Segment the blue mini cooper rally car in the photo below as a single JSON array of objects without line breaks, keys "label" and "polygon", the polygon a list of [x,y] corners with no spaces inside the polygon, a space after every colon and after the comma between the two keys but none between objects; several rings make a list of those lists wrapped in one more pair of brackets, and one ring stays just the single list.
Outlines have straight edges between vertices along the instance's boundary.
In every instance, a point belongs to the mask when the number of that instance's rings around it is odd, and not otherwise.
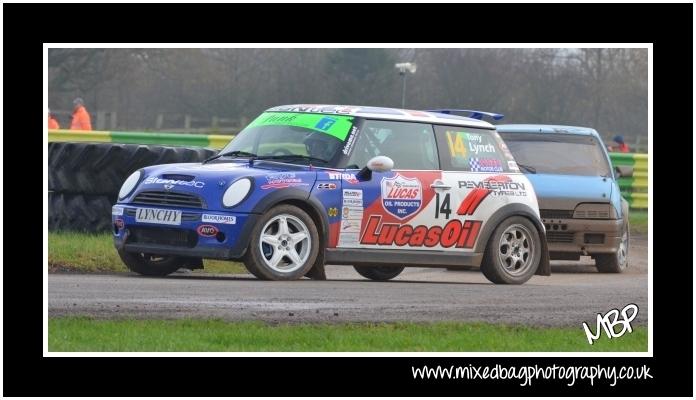
[{"label": "blue mini cooper rally car", "polygon": [[201,163],[156,165],[138,170],[124,182],[113,210],[114,242],[120,256],[129,269],[144,275],[167,275],[181,267],[202,268],[202,259],[242,260],[251,274],[263,280],[290,280],[305,277],[325,279],[324,264],[352,265],[362,276],[375,280],[388,280],[398,275],[406,266],[433,267],[475,266],[492,282],[521,284],[536,274],[550,274],[545,232],[533,187],[520,170],[491,123],[450,113],[347,106],[292,105],[270,108],[245,128],[217,155]]}]

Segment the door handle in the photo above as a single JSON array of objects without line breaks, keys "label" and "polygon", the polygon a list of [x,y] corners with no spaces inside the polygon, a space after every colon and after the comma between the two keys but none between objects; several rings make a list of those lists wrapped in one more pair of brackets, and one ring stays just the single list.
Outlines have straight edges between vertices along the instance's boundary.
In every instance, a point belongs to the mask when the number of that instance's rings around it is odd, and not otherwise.
[{"label": "door handle", "polygon": [[430,185],[431,188],[436,189],[440,189],[447,190],[451,189],[451,186],[446,185],[443,183],[434,183]]}]

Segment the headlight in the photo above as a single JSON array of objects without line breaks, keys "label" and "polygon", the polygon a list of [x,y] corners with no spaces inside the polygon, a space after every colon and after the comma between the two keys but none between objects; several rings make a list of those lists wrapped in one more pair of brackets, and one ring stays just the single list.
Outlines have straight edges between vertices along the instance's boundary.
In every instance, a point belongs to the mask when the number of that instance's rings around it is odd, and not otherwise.
[{"label": "headlight", "polygon": [[617,219],[618,217],[615,209],[611,204],[603,203],[581,203],[576,207],[574,211],[573,218],[578,219]]},{"label": "headlight", "polygon": [[233,207],[237,205],[245,199],[249,193],[251,189],[252,184],[251,179],[247,178],[243,178],[234,182],[225,192],[223,196],[222,202],[225,207]]},{"label": "headlight", "polygon": [[136,186],[141,176],[141,171],[139,170],[129,176],[123,184],[119,192],[119,200],[123,199],[130,195],[133,190]]}]

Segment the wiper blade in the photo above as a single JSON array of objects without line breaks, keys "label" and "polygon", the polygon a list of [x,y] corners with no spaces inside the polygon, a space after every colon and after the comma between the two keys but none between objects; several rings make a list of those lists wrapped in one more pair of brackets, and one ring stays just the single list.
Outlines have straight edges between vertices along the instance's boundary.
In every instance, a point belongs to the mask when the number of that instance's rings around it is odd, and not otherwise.
[{"label": "wiper blade", "polygon": [[311,161],[322,162],[320,163],[328,164],[328,161],[323,159],[304,155],[290,154],[283,155],[279,155],[259,156],[255,159],[262,160],[282,160],[297,159],[301,159]]},{"label": "wiper blade", "polygon": [[533,174],[536,174],[537,172],[536,168],[533,167],[528,165],[517,163],[518,166],[528,171]]},{"label": "wiper blade", "polygon": [[204,164],[210,161],[226,156],[238,156],[253,157],[257,157],[257,155],[249,152],[243,151],[228,151],[230,152],[221,153],[214,156],[210,157],[202,162]]}]

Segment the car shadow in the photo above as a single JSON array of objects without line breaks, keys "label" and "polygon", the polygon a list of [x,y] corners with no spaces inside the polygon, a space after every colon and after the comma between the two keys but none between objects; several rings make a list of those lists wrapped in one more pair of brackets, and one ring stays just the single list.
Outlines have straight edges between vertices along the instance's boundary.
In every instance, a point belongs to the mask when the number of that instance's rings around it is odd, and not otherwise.
[{"label": "car shadow", "polygon": [[[411,284],[416,283],[439,284],[459,284],[482,285],[487,285],[490,283],[484,282],[441,281],[415,280],[411,279],[391,280],[382,282],[365,279],[356,278],[340,279],[329,279],[316,281],[317,282],[359,282],[367,284],[382,284],[386,283],[395,284]],[[262,281],[252,276],[238,275],[214,275],[192,274],[183,274],[179,275],[171,275],[164,277],[158,279],[189,280],[224,281],[247,281],[266,282],[272,284],[277,281]],[[312,280],[306,277],[294,282],[305,282]],[[154,278],[156,277],[141,277],[143,278]],[[133,276],[139,276],[134,274]]]}]

